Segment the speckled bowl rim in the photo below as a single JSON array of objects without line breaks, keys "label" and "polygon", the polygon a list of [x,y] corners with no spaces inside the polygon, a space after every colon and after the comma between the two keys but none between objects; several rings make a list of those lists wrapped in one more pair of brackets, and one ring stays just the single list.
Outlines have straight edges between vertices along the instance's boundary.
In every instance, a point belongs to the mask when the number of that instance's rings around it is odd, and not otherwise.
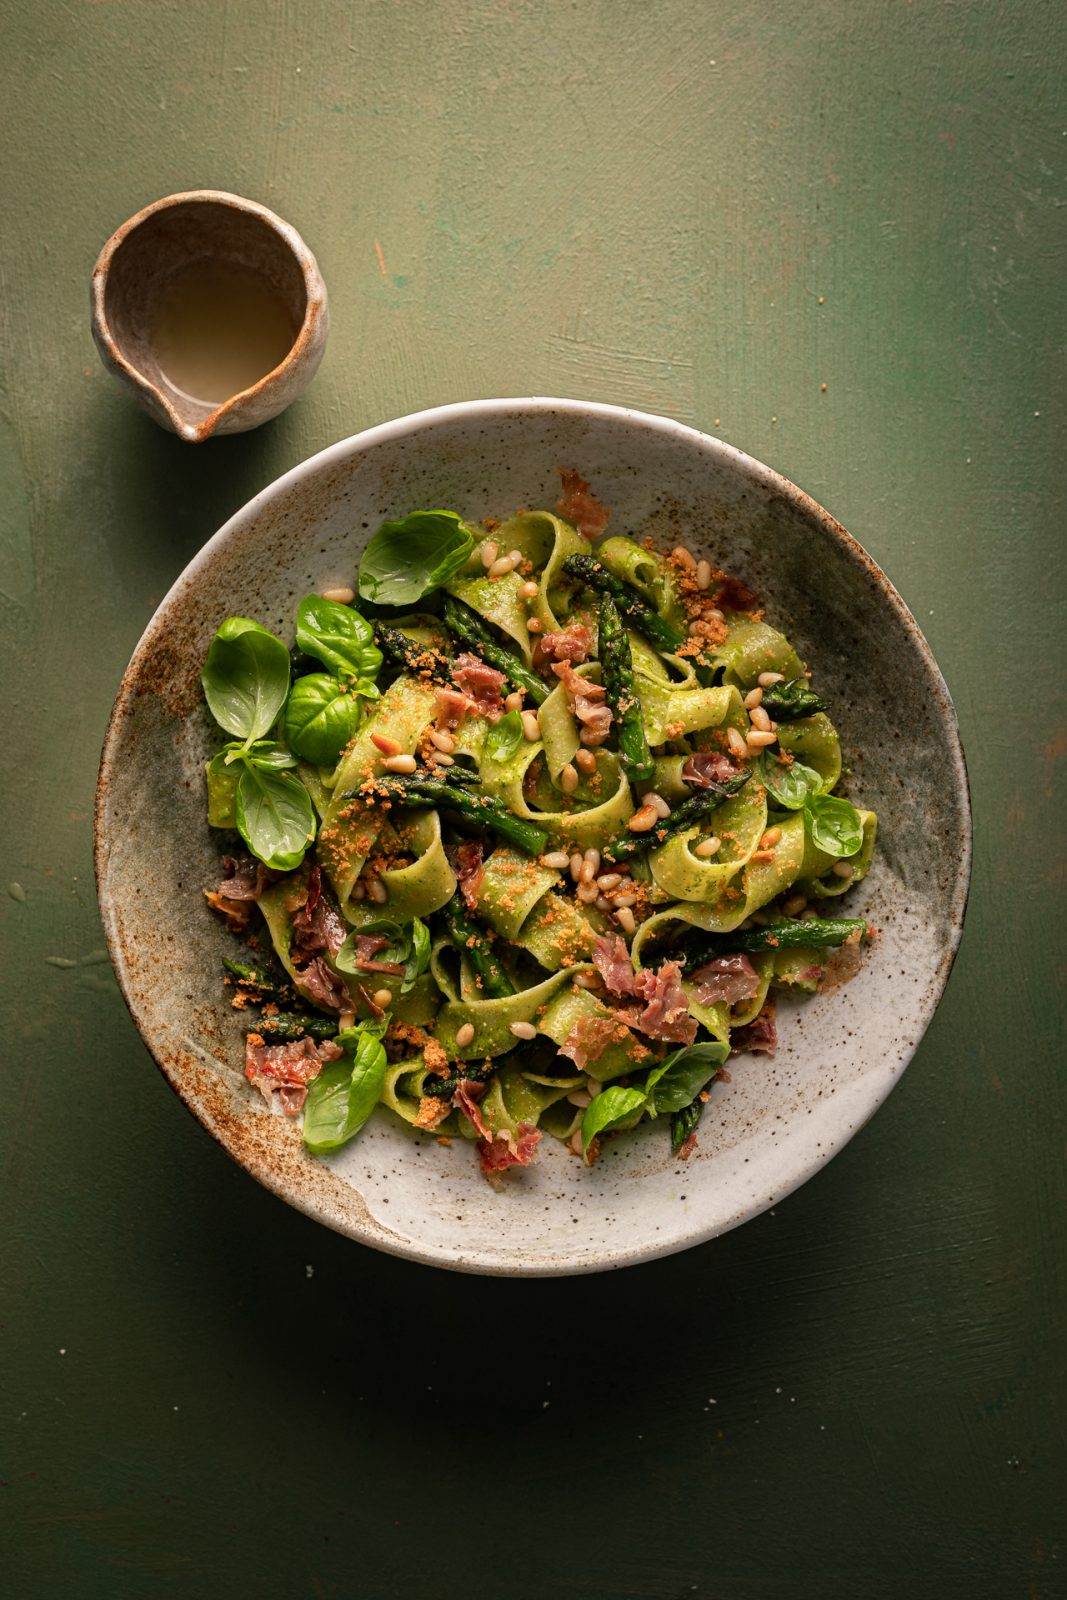
[{"label": "speckled bowl rim", "polygon": [[[892,583],[854,537],[819,504],[784,476],[725,442],[666,417],[596,402],[536,396],[468,401],[427,409],[373,427],[325,448],[280,476],[231,516],[190,561],[154,612],[126,668],[106,731],[98,778],[94,815],[94,863],[101,916],[108,950],[127,1009],[165,1079],[212,1136],[264,1187],[312,1219],[373,1248],[424,1264],[481,1275],[514,1276],[572,1276],[634,1265],[685,1250],[723,1234],[776,1205],[811,1178],[859,1132],[892,1091],[916,1052],[945,990],[962,935],[971,877],[973,827],[969,781],[954,705],[943,676],[919,625]],[[960,808],[962,849],[948,912],[950,931],[947,946],[915,1017],[913,1029],[894,1068],[871,1084],[867,1093],[852,1103],[848,1125],[768,1195],[753,1199],[725,1220],[627,1250],[615,1248],[577,1262],[504,1260],[485,1249],[473,1260],[457,1247],[428,1246],[377,1232],[336,1214],[304,1192],[293,1192],[267,1161],[256,1161],[235,1150],[170,1070],[134,998],[108,882],[105,811],[108,792],[143,663],[167,623],[171,605],[220,549],[267,505],[325,467],[364,451],[453,421],[541,416],[548,413],[618,420],[695,446],[792,505],[837,542],[850,561],[878,585],[912,642],[936,693],[952,754],[947,776]]]}]

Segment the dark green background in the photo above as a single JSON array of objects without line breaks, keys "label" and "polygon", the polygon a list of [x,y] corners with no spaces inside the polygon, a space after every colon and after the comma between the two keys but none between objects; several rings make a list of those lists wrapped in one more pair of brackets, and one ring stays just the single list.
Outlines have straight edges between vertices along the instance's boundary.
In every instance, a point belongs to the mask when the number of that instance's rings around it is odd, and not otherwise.
[{"label": "dark green background", "polygon": [[[1063,647],[1062,207],[1064,12],[1054,1],[610,0],[240,0],[1,0],[0,609],[5,691],[3,884],[4,953],[2,1487],[7,1593],[20,1597],[329,1596],[834,1597],[1048,1597],[1057,1593],[1064,1195],[1057,984]],[[90,868],[90,804],[103,725],[122,669],[155,603],[207,535],[254,491],[317,448],[389,416],[452,399],[541,392],[636,404],[714,429],[812,491],[867,545],[915,610],[954,690],[972,774],[978,829],[968,933],[946,999],[903,1085],[832,1167],[774,1212],[690,1254],[605,1278],[530,1283],[464,1279],[376,1256],[325,1232],[257,1189],[179,1107],[134,1032],[103,957]],[[105,235],[149,198],[198,184],[233,189],[276,206],[313,244],[332,294],[333,332],[322,372],[305,400],[260,433],[194,449],[157,430],[102,373],[87,333],[87,276]]]}]

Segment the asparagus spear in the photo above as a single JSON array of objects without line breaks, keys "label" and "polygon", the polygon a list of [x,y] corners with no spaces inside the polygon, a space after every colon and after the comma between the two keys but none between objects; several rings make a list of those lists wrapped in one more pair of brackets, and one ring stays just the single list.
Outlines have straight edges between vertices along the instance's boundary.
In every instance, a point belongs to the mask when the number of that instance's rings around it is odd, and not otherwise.
[{"label": "asparagus spear", "polygon": [[798,678],[765,688],[761,703],[770,716],[779,722],[791,722],[827,709],[827,704],[820,696],[809,688],[805,680]]},{"label": "asparagus spear", "polygon": [[616,603],[610,594],[605,594],[600,607],[598,631],[598,653],[607,699],[616,720],[621,763],[631,780],[644,781],[653,776],[654,764],[645,734],[641,706],[634,687],[632,655],[629,642]]},{"label": "asparagus spear", "polygon": [[748,782],[751,775],[749,771],[744,771],[720,784],[713,784],[679,805],[647,833],[625,835],[610,842],[603,848],[602,861],[613,864],[627,860],[650,848],[658,848],[669,836],[682,831],[702,821]]},{"label": "asparagus spear", "polygon": [[223,967],[242,984],[257,991],[265,997],[279,998],[289,994],[289,986],[284,980],[253,964],[227,958],[223,958]]},{"label": "asparagus spear", "polygon": [[563,569],[590,587],[611,598],[628,623],[640,632],[659,650],[669,653],[675,651],[684,641],[686,633],[660,616],[627,584],[610,573],[591,556],[582,554],[568,556],[563,563]]},{"label": "asparagus spear", "polygon": [[545,683],[514,653],[497,642],[483,618],[476,612],[455,597],[445,594],[442,604],[442,614],[445,624],[456,637],[468,644],[488,663],[503,673],[514,688],[525,690],[538,706],[543,703],[549,691]]},{"label": "asparagus spear", "polygon": [[465,1063],[461,1072],[445,1079],[427,1078],[424,1082],[422,1091],[424,1095],[440,1098],[450,1098],[463,1080],[485,1081],[501,1064],[499,1057],[487,1064]]},{"label": "asparagus spear", "polygon": [[468,914],[461,895],[457,893],[441,910],[448,934],[456,948],[466,955],[486,997],[491,998],[502,998],[515,994],[515,987],[505,969],[496,956],[489,940],[481,929]]},{"label": "asparagus spear", "polygon": [[407,777],[389,775],[375,780],[361,798],[372,803],[375,797],[383,794],[400,804],[416,806],[430,806],[450,811],[483,829],[489,828],[527,854],[538,855],[545,849],[548,837],[544,831],[522,818],[514,816],[501,802],[450,783],[415,775]]},{"label": "asparagus spear", "polygon": [[338,1032],[338,1022],[336,1018],[319,1017],[280,1012],[272,1015],[263,1015],[256,1024],[254,1031],[266,1039],[281,1041],[297,1040],[306,1035],[319,1041],[332,1037]]},{"label": "asparagus spear", "polygon": [[436,681],[446,682],[448,677],[447,663],[443,656],[408,636],[400,629],[376,621],[374,625],[375,640],[386,659],[414,675],[427,676]]},{"label": "asparagus spear", "polygon": [[867,923],[862,919],[810,919],[778,922],[738,929],[726,934],[691,940],[684,946],[681,955],[683,967],[692,969],[718,956],[729,953],[804,948],[826,948],[839,946],[856,933],[867,935]]},{"label": "asparagus spear", "polygon": [[670,1120],[671,1151],[676,1157],[688,1138],[693,1134],[702,1117],[705,1103],[697,1096],[690,1105],[672,1114]]}]

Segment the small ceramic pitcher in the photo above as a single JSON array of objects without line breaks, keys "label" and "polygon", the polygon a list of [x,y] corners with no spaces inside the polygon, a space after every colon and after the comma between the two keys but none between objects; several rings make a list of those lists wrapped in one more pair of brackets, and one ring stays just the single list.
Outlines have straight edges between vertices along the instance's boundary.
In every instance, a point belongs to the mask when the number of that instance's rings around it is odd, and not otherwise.
[{"label": "small ceramic pitcher", "polygon": [[[93,335],[105,367],[130,387],[139,403],[157,422],[191,442],[201,442],[213,435],[246,431],[278,415],[304,390],[319,366],[328,333],[327,293],[314,256],[296,230],[264,206],[226,192],[203,190],[172,195],[147,206],[122,225],[104,245],[93,271],[91,297]],[[285,309],[296,334],[287,355],[257,382],[220,402],[197,400],[172,383],[161,369],[150,338],[162,292],[176,275],[204,262],[235,269],[260,280]]]}]

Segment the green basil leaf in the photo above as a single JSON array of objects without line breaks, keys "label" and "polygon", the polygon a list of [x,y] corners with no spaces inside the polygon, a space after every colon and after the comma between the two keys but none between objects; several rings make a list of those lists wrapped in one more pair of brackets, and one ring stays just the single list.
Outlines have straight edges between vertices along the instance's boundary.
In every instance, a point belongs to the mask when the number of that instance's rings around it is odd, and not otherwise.
[{"label": "green basil leaf", "polygon": [[289,688],[290,666],[289,653],[282,641],[251,619],[232,616],[224,622],[212,641],[201,676],[205,697],[215,721],[228,733],[247,742],[263,738],[268,733],[283,705]]},{"label": "green basil leaf", "polygon": [[238,771],[226,761],[227,752],[225,748],[205,765],[208,801],[208,825],[217,828],[232,829],[236,827],[235,802]]},{"label": "green basil leaf", "polygon": [[339,1149],[361,1129],[379,1100],[386,1076],[387,1058],[378,1030],[365,1027],[343,1031],[336,1037],[347,1053],[341,1060],[327,1065],[310,1084],[304,1109],[303,1138],[306,1147],[315,1155],[329,1154]]},{"label": "green basil leaf", "polygon": [[863,841],[862,823],[857,808],[845,799],[822,795],[809,801],[805,809],[806,822],[812,843],[826,854],[839,858],[854,855],[861,849]]},{"label": "green basil leaf", "polygon": [[583,1152],[587,1152],[593,1138],[618,1126],[646,1106],[646,1096],[644,1090],[633,1088],[612,1087],[604,1090],[594,1097],[584,1113],[581,1124]]},{"label": "green basil leaf", "polygon": [[374,642],[371,624],[357,611],[346,605],[310,594],[300,601],[296,615],[296,643],[302,651],[320,661],[336,675],[372,682],[381,666],[382,656]]},{"label": "green basil leaf", "polygon": [[405,958],[405,970],[399,991],[403,994],[409,991],[428,966],[431,953],[431,941],[428,927],[422,919],[415,917],[410,926],[410,949]]},{"label": "green basil leaf", "polygon": [[360,726],[362,712],[359,699],[342,681],[328,673],[311,673],[297,680],[290,692],[286,706],[284,723],[286,739],[298,756],[317,765],[333,766]]},{"label": "green basil leaf", "polygon": [[235,817],[237,828],[253,855],[275,870],[288,871],[299,865],[315,833],[316,821],[311,799],[302,783],[289,772],[268,770],[246,765],[241,770],[236,786]]},{"label": "green basil leaf", "polygon": [[645,1090],[653,1114],[677,1112],[690,1105],[696,1097],[717,1074],[729,1054],[729,1045],[714,1040],[697,1044],[675,1051],[647,1075]]},{"label": "green basil leaf", "polygon": [[[298,764],[291,750],[281,743],[270,741],[257,741],[250,746],[247,753],[254,765],[261,768],[276,770],[285,770],[293,768]],[[238,752],[243,747],[237,746]]]},{"label": "green basil leaf", "polygon": [[522,745],[525,736],[521,714],[517,711],[511,711],[500,717],[495,724],[491,725],[485,737],[483,748],[485,755],[499,763],[505,763],[511,759]]},{"label": "green basil leaf", "polygon": [[474,548],[475,535],[457,513],[445,510],[424,510],[414,512],[402,519],[384,522],[368,544],[360,563],[358,584],[361,597],[382,605],[411,605],[450,580],[469,558]]},{"label": "green basil leaf", "polygon": [[780,764],[776,758],[764,752],[756,763],[758,776],[770,795],[781,807],[791,810],[800,810],[808,803],[809,799],[820,794],[822,783],[820,775],[813,769],[795,760],[787,765]]}]

